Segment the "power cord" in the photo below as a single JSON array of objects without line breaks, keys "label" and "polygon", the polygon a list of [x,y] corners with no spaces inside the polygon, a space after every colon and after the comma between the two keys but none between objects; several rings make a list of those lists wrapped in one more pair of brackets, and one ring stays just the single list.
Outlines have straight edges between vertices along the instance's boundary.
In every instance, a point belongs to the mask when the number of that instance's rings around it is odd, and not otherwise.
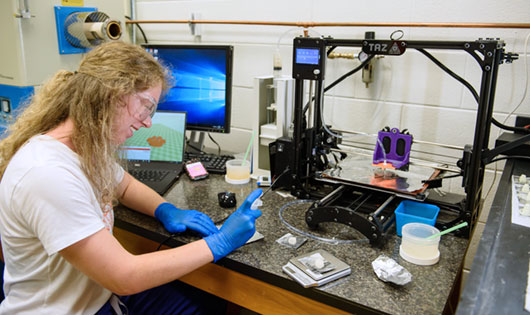
[{"label": "power cord", "polygon": [[[360,70],[373,59],[375,55],[369,55],[367,59],[358,66],[352,70],[343,75],[339,78],[326,87],[324,89],[324,93],[331,89],[344,80],[350,76],[354,74]],[[303,110],[304,115],[307,110],[308,110],[310,103],[309,101],[305,106]],[[312,100],[313,102],[315,98],[313,95]]]},{"label": "power cord", "polygon": [[[141,26],[140,25],[136,23],[135,25],[137,26],[141,33],[144,39],[145,44],[148,44],[148,41],[146,36]],[[127,19],[130,20],[132,19],[128,16],[123,16]]]},{"label": "power cord", "polygon": [[502,160],[515,159],[519,159],[530,160],[530,156],[522,156],[514,155],[512,156],[505,156],[496,158],[490,161],[488,164]]},{"label": "power cord", "polygon": [[[200,153],[203,153],[208,154],[206,152],[191,144],[189,139],[186,136],[186,145],[190,147]],[[221,148],[219,144],[210,134],[211,133],[207,133],[210,140],[217,146],[218,150],[218,151],[217,155],[221,155]]]},{"label": "power cord", "polygon": [[218,155],[221,155],[221,149],[220,145],[216,142],[210,134],[209,132],[208,135],[208,136],[211,141],[215,144],[217,145],[218,149]]},{"label": "power cord", "polygon": [[[423,54],[448,74],[455,79],[461,83],[470,91],[477,103],[479,102],[479,96],[478,94],[471,84],[461,77],[452,71],[441,62],[432,55],[425,50],[421,48],[416,49]],[[492,116],[492,123],[496,126],[502,129],[512,131],[517,131],[525,133],[530,133],[530,129],[526,128],[505,125],[505,124],[498,121]],[[512,113],[522,104],[522,100],[517,107],[512,112]],[[526,94],[526,87],[523,99]]]}]

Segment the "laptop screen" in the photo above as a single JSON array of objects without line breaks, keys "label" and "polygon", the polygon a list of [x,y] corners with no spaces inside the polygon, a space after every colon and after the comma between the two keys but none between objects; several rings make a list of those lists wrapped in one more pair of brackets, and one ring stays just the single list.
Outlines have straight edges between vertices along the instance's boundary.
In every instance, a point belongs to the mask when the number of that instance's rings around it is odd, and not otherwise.
[{"label": "laptop screen", "polygon": [[125,141],[121,148],[121,152],[127,160],[142,161],[147,161],[182,162],[185,142],[186,112],[164,111],[157,111],[152,119],[152,126],[149,128],[141,128],[133,133],[133,136]]}]

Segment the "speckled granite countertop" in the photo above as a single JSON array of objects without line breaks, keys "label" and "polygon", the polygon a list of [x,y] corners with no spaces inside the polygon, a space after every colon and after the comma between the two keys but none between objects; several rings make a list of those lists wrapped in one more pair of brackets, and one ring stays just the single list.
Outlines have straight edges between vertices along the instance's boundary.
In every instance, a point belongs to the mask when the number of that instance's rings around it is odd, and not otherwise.
[{"label": "speckled granite countertop", "polygon": [[[266,237],[264,239],[244,246],[218,262],[222,266],[330,305],[354,313],[429,314],[441,314],[451,291],[455,279],[461,267],[468,240],[447,235],[442,238],[440,245],[440,262],[432,266],[417,266],[402,259],[399,255],[399,246],[401,239],[394,234],[390,236],[382,249],[373,248],[363,236],[353,229],[341,224],[321,224],[317,236],[329,239],[354,240],[349,243],[333,244],[309,238],[305,244],[295,250],[278,244],[276,240],[290,231],[280,218],[278,209],[295,199],[291,197],[285,198],[274,192],[269,192],[263,199],[262,215],[256,222],[256,229]],[[225,182],[223,176],[211,174],[209,179],[195,182],[190,181],[186,176],[182,176],[165,198],[180,208],[201,210],[210,216],[214,222],[221,221],[236,209],[222,209],[218,203],[217,194],[222,191],[230,191],[235,193],[239,205],[251,191],[257,187],[255,181],[242,185],[232,185]],[[305,289],[281,271],[282,266],[293,257],[310,252],[317,249],[324,249],[350,265],[352,272],[349,276],[333,281],[321,287]],[[119,206],[115,210],[116,226],[158,242],[166,241],[168,246],[177,246],[197,239],[200,237],[191,233],[184,233],[171,240],[167,240],[169,234],[157,220]],[[382,254],[392,257],[413,275],[412,282],[402,287],[386,283],[378,279],[372,268],[371,262]],[[309,203],[299,203],[283,208],[283,219],[293,226],[304,231],[310,232],[304,220],[304,215]]]}]

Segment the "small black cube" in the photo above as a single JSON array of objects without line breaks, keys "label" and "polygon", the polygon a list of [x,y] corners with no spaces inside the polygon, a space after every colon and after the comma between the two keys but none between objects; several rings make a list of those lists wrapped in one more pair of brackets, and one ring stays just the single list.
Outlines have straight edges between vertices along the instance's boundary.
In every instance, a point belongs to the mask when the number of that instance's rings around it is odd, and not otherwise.
[{"label": "small black cube", "polygon": [[237,202],[236,203],[236,198],[235,193],[229,192],[219,192],[218,195],[219,205],[224,208],[228,208],[235,207]]}]

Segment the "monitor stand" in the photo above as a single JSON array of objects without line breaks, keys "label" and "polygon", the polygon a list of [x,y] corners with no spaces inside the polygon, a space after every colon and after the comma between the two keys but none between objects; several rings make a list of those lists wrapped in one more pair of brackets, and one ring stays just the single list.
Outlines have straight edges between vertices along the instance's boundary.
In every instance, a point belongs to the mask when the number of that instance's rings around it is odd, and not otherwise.
[{"label": "monitor stand", "polygon": [[188,142],[187,148],[186,150],[191,153],[199,153],[203,152],[204,146],[204,144],[205,132],[199,131],[191,131],[190,138]]}]

